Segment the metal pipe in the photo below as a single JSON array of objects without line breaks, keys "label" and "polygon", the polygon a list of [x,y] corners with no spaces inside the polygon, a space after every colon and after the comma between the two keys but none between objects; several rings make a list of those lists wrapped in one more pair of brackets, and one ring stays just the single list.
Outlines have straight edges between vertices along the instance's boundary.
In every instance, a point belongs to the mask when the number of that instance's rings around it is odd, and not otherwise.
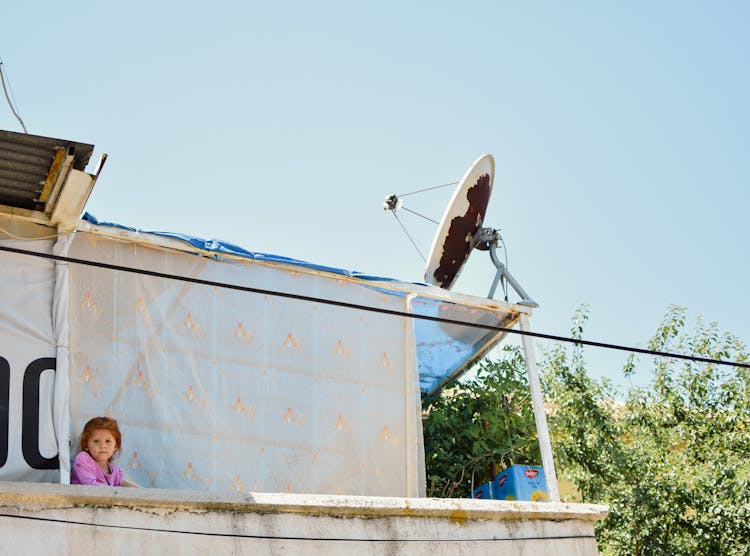
[{"label": "metal pipe", "polygon": [[[544,403],[534,350],[532,337],[523,334],[522,341],[526,362],[536,426],[542,461],[545,474],[549,498],[553,501],[560,501],[557,479],[554,465],[552,449],[544,407]],[[531,332],[528,316],[521,313],[519,320],[521,330]]]}]

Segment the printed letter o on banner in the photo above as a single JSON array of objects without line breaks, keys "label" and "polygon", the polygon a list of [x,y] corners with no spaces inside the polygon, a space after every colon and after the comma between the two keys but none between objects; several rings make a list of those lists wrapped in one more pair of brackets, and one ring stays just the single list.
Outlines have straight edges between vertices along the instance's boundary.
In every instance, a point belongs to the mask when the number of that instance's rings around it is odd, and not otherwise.
[{"label": "printed letter o on banner", "polygon": [[6,358],[0,357],[0,469],[7,463],[9,444],[9,406],[10,376],[10,366]]},{"label": "printed letter o on banner", "polygon": [[36,359],[29,364],[24,374],[23,385],[22,448],[23,456],[30,467],[37,469],[59,469],[58,457],[46,458],[39,451],[39,411],[41,374],[47,370],[56,370],[56,359],[48,357]]}]

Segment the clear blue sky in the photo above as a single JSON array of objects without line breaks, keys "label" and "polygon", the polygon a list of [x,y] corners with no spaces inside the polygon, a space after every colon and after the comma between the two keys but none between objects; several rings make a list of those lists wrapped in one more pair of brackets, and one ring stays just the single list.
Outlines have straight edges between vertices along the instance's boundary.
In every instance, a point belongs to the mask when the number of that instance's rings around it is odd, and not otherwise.
[{"label": "clear blue sky", "polygon": [[[0,18],[0,53],[21,114],[31,133],[95,143],[96,152],[111,155],[87,208],[99,218],[135,226],[225,239],[251,249],[412,281],[422,280],[423,263],[391,215],[381,209],[383,197],[459,179],[471,162],[485,152],[495,155],[497,171],[486,224],[501,228],[508,244],[510,269],[541,306],[531,320],[536,331],[567,335],[571,315],[581,302],[592,307],[587,339],[644,346],[670,303],[680,304],[750,341],[747,212],[750,199],[750,4],[743,2],[514,3],[504,2],[219,2],[13,3]],[[454,290],[486,296],[494,270],[484,252],[475,254]],[[452,191],[445,189],[404,199],[407,207],[439,219]],[[592,372],[623,382],[619,371],[626,355],[590,349]],[[401,213],[424,252],[428,250],[436,226]],[[0,129],[21,130],[2,99]]]}]

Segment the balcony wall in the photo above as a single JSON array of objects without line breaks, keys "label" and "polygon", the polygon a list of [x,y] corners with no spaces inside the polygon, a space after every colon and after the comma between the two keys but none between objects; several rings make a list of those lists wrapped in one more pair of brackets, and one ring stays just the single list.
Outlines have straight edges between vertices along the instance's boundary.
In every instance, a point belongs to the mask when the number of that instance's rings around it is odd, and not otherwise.
[{"label": "balcony wall", "polygon": [[65,553],[81,555],[111,553],[134,554],[286,554],[407,554],[442,555],[500,553],[510,555],[597,555],[594,523],[606,516],[606,508],[598,505],[474,500],[365,497],[266,493],[217,495],[186,491],[75,486],[37,483],[0,482],[0,530],[9,532],[0,536],[0,553],[31,554]]}]

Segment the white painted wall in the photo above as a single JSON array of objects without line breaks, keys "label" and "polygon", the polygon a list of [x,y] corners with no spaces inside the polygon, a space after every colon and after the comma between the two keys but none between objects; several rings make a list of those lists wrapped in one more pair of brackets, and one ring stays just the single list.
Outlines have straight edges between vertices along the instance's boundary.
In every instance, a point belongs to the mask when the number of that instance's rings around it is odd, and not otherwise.
[{"label": "white painted wall", "polygon": [[195,554],[259,554],[312,555],[389,554],[442,555],[500,553],[510,555],[597,555],[593,523],[605,517],[608,509],[597,505],[495,501],[460,499],[416,499],[286,494],[216,495],[185,491],[74,486],[49,484],[0,482],[0,554],[126,554],[130,555]]}]

